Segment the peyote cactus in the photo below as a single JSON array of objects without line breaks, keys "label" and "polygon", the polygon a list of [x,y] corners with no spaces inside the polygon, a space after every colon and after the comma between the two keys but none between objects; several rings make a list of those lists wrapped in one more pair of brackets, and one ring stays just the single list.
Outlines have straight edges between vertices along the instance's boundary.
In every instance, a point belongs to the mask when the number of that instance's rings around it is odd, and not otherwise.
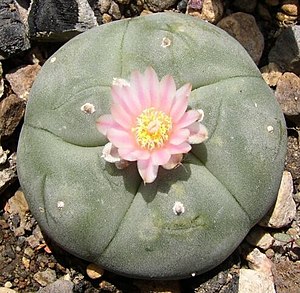
[{"label": "peyote cactus", "polygon": [[[222,30],[212,25],[185,15],[170,13],[163,13],[111,23],[92,29],[72,39],[51,57],[43,67],[31,91],[18,149],[18,173],[21,185],[29,202],[31,210],[45,233],[66,250],[82,258],[98,264],[111,271],[129,276],[143,278],[176,279],[202,273],[214,267],[230,255],[243,239],[253,225],[258,222],[274,202],[280,182],[285,154],[286,138],[284,119],[272,93],[266,85],[254,63],[240,44]],[[144,72],[149,65],[155,70],[160,79],[167,74],[174,76],[177,88],[187,83],[193,84],[189,105],[193,109],[203,109],[205,114],[203,122],[208,131],[208,139],[203,143],[194,145],[191,151],[185,155],[181,165],[171,170],[160,168],[156,179],[151,184],[144,184],[134,162],[121,171],[102,157],[103,146],[108,142],[105,136],[97,131],[96,122],[101,115],[110,113],[111,101],[111,86],[114,78],[128,79],[133,70]]]}]

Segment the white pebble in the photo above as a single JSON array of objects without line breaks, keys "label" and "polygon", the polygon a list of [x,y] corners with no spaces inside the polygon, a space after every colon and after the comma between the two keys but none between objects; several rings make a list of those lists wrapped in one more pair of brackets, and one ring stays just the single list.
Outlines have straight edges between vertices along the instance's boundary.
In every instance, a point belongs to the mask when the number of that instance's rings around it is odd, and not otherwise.
[{"label": "white pebble", "polygon": [[180,215],[184,213],[185,212],[185,208],[183,204],[181,202],[177,201],[174,203],[173,210],[174,214],[176,215]]},{"label": "white pebble", "polygon": [[87,114],[91,114],[95,112],[95,106],[93,104],[89,103],[85,103],[80,109],[81,109],[81,111]]}]

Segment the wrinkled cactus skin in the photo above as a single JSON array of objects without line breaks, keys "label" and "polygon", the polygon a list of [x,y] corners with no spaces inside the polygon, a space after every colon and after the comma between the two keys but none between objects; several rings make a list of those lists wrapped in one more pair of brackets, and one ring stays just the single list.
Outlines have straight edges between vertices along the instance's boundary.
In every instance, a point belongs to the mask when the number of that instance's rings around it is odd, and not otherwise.
[{"label": "wrinkled cactus skin", "polygon": [[[111,271],[136,278],[179,279],[210,270],[229,256],[241,242],[252,226],[256,224],[272,205],[276,197],[282,173],[286,146],[286,134],[284,119],[272,93],[261,77],[254,63],[240,44],[219,28],[188,16],[172,13],[163,13],[132,19],[128,19],[94,28],[72,39],[52,56],[43,67],[32,89],[18,148],[18,172],[21,184],[34,215],[45,233],[66,250],[84,259],[98,264]],[[113,164],[105,162],[100,154],[107,139],[96,130],[95,121],[100,115],[110,112],[111,101],[110,88],[114,77],[128,78],[134,68],[144,72],[147,66],[152,66],[161,79],[166,74],[173,74],[178,88],[188,82],[192,83],[193,89],[190,99],[190,108],[202,108],[205,113],[204,123],[208,129],[209,139],[203,144],[195,145],[190,153],[185,157],[183,165],[170,171],[160,169],[157,179],[151,184],[143,184],[134,163],[124,170],[117,170]],[[176,200],[184,204],[185,212],[176,216],[172,209]],[[90,115],[80,109],[86,103],[94,104],[96,111]]]}]

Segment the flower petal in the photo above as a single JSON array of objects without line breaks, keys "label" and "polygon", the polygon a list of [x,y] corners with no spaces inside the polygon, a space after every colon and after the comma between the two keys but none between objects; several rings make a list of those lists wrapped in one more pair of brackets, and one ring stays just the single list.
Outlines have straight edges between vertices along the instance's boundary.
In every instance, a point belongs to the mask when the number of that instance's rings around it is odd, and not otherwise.
[{"label": "flower petal", "polygon": [[162,165],[166,164],[169,160],[171,156],[171,155],[167,149],[163,148],[155,150],[151,153],[151,157],[153,164],[158,165]]},{"label": "flower petal", "polygon": [[97,130],[101,133],[106,136],[107,135],[107,131],[112,128],[116,126],[116,123],[113,118],[112,115],[108,114],[106,114],[101,116],[97,119],[96,124]]},{"label": "flower petal", "polygon": [[158,108],[160,104],[160,85],[158,77],[156,73],[152,67],[147,67],[147,68],[144,75],[145,75],[145,79],[147,82],[147,88],[149,92],[151,100],[151,106],[155,108]]},{"label": "flower petal", "polygon": [[116,104],[120,105],[120,107],[125,108],[123,109],[132,115],[135,116],[139,114],[141,110],[141,107],[139,103],[136,103],[132,93],[131,88],[130,86],[125,86],[121,87],[116,85],[113,85],[111,91],[112,96],[113,100],[113,103]]},{"label": "flower petal", "polygon": [[151,101],[150,94],[148,88],[148,84],[146,74],[145,76],[141,73],[136,70],[132,72],[131,77],[131,90],[134,96],[136,101],[140,104],[142,109],[143,109],[147,108],[151,106]]},{"label": "flower petal", "polygon": [[132,137],[131,133],[125,130],[120,128],[115,127],[110,129],[107,132],[107,136],[108,140],[112,142],[112,144],[118,148],[120,148],[133,147],[135,144]]},{"label": "flower petal", "polygon": [[190,135],[190,130],[186,128],[182,128],[184,129],[179,129],[173,132],[169,140],[169,144],[170,143],[174,145],[177,145],[183,143],[185,141],[187,141]]},{"label": "flower petal", "polygon": [[196,110],[190,110],[186,112],[185,112],[182,117],[175,125],[175,127],[176,129],[183,128],[187,127],[198,120],[200,116],[200,113]]},{"label": "flower petal", "polygon": [[188,142],[191,144],[198,144],[204,142],[208,137],[208,133],[207,129],[204,125],[197,121],[188,127],[191,133],[188,139]]},{"label": "flower petal", "polygon": [[192,85],[188,83],[189,84],[186,84],[176,91],[176,95],[171,108],[170,115],[171,116],[174,123],[175,123],[181,119],[187,108],[188,104],[188,99],[192,89]]},{"label": "flower petal", "polygon": [[160,104],[158,108],[163,111],[167,114],[169,114],[176,92],[176,87],[175,82],[172,76],[168,75],[163,77],[160,83]]},{"label": "flower petal", "polygon": [[121,148],[118,150],[119,154],[122,159],[130,161],[145,160],[149,159],[150,155],[149,151],[145,150],[137,149],[133,147],[127,147],[129,148],[124,147],[126,148]]},{"label": "flower petal", "polygon": [[170,170],[177,167],[178,166],[179,166],[183,158],[183,154],[175,154],[173,155],[172,155],[167,163],[162,166],[165,169]]},{"label": "flower petal", "polygon": [[156,179],[158,171],[158,165],[154,165],[152,162],[151,158],[147,159],[149,160],[139,160],[137,163],[137,165],[139,173],[143,180],[145,184],[147,183],[151,183]]},{"label": "flower petal", "polygon": [[184,142],[178,145],[168,144],[166,147],[168,150],[170,154],[177,154],[188,153],[191,149],[191,145],[189,144],[190,143]]},{"label": "flower petal", "polygon": [[118,149],[110,142],[104,146],[104,147],[102,151],[102,157],[108,162],[113,163],[120,162],[120,157],[118,153]]},{"label": "flower petal", "polygon": [[114,120],[120,125],[124,128],[129,130],[130,129],[131,129],[133,121],[133,118],[128,111],[119,105],[117,104],[113,104],[111,108],[111,112]]}]

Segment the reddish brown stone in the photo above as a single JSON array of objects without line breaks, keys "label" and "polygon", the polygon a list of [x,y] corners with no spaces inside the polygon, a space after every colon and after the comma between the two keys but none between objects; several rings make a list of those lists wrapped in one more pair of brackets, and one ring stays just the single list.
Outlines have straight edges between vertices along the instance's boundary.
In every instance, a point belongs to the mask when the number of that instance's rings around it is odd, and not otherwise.
[{"label": "reddish brown stone", "polygon": [[28,65],[20,67],[13,71],[5,75],[6,78],[9,82],[15,94],[20,98],[25,99],[27,100],[32,85],[41,67],[38,63],[33,65]]},{"label": "reddish brown stone", "polygon": [[12,134],[20,122],[24,115],[25,109],[25,100],[18,98],[16,95],[12,94],[11,95],[7,97],[0,102],[0,137],[4,136],[8,136],[12,135]]}]

